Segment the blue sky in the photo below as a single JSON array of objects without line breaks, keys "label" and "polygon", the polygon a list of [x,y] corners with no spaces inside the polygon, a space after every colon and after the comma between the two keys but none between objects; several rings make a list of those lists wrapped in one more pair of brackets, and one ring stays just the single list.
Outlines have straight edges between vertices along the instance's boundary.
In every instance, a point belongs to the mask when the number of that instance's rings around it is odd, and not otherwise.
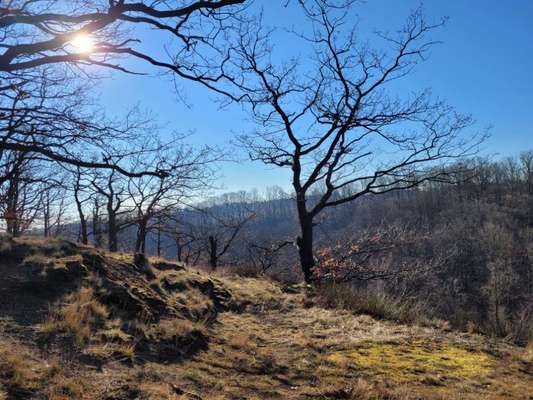
[{"label": "blue sky", "polygon": [[[435,32],[432,38],[443,42],[434,47],[428,60],[417,67],[413,74],[402,81],[398,89],[408,92],[431,87],[433,93],[456,107],[460,112],[472,114],[477,122],[477,129],[492,125],[492,136],[484,145],[483,153],[498,156],[515,155],[524,150],[533,149],[533,11],[533,0],[510,0],[506,2],[493,0],[427,0],[423,5],[427,18],[436,20],[442,17],[450,17],[446,26]],[[101,83],[101,97],[110,114],[120,114],[136,104],[153,112],[168,129],[183,132],[194,132],[189,139],[193,144],[207,144],[228,145],[234,134],[252,129],[244,114],[238,106],[220,110],[213,94],[195,84],[185,83],[179,88],[180,94],[186,98],[189,106],[180,101],[171,82],[146,65],[135,63],[136,69],[151,74],[143,77],[115,74]],[[362,36],[372,42],[372,29],[393,31],[400,27],[411,9],[416,8],[421,2],[408,0],[369,0],[354,7],[353,22],[358,18]],[[225,163],[221,165],[223,191],[257,188],[261,190],[270,185],[288,186],[287,174],[279,170],[256,163],[244,161],[237,163]],[[264,8],[266,24],[298,25],[299,17],[295,9],[273,6],[272,0],[255,0],[254,9]],[[294,49],[288,41],[278,41],[275,45],[276,55],[279,59],[292,57]],[[157,50],[159,37],[140,37],[145,47]]]}]

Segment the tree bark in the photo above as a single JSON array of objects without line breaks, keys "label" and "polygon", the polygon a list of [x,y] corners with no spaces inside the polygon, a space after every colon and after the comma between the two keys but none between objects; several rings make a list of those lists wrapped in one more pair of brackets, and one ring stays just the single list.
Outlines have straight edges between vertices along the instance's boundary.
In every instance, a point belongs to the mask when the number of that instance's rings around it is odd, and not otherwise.
[{"label": "tree bark", "polygon": [[74,198],[80,221],[80,239],[81,243],[85,245],[88,244],[88,234],[87,221],[84,214],[82,201],[79,194],[81,189],[80,184],[80,170],[78,169],[75,182],[74,189]]},{"label": "tree bark", "polygon": [[78,196],[76,191],[74,196],[80,222],[80,236],[81,243],[85,245],[88,244],[88,234],[87,223],[83,210],[81,202]]},{"label": "tree bark", "polygon": [[19,213],[17,209],[17,205],[19,201],[18,172],[14,178],[10,181],[8,190],[7,199],[8,206],[7,207],[7,228],[8,232],[14,237],[18,237],[20,233],[19,230],[20,224]]},{"label": "tree bark", "polygon": [[94,244],[97,247],[101,248],[102,246],[102,234],[100,216],[100,205],[95,200],[95,204],[93,209],[92,222],[92,232]]},{"label": "tree bark", "polygon": [[306,194],[299,184],[299,177],[300,169],[298,164],[294,173],[293,183],[296,193],[296,198],[298,217],[300,228],[300,235],[296,241],[301,269],[304,275],[305,282],[310,284],[313,280],[313,271],[315,264],[313,250],[313,215],[307,210]]},{"label": "tree bark", "polygon": [[313,225],[312,218],[308,215],[300,218],[301,235],[297,239],[297,243],[300,263],[306,284],[313,282],[313,271],[315,264],[313,250]]},{"label": "tree bark", "polygon": [[177,251],[176,256],[178,262],[182,262],[182,258],[183,250],[179,236],[175,238],[176,247]]},{"label": "tree bark", "polygon": [[118,237],[116,221],[116,216],[112,206],[108,208],[108,247],[109,251],[114,252],[118,251]]},{"label": "tree bark", "polygon": [[138,226],[137,233],[137,237],[136,241],[135,250],[138,254],[139,252],[143,254],[145,253],[146,234],[147,236],[146,222],[144,221],[139,221]]},{"label": "tree bark", "polygon": [[217,267],[217,263],[218,259],[217,252],[217,240],[213,237],[215,236],[209,236],[209,247],[210,255],[209,259],[210,266],[214,271]]},{"label": "tree bark", "polygon": [[50,205],[49,194],[45,192],[44,207],[44,211],[43,220],[44,218],[43,225],[44,223],[43,230],[43,236],[45,237],[49,237],[50,235],[50,224],[51,226],[50,219],[51,219],[50,212]]},{"label": "tree bark", "polygon": [[157,256],[160,257],[161,257],[162,249],[161,235],[161,231],[160,226],[161,228],[161,224],[159,221],[157,229]]},{"label": "tree bark", "polygon": [[88,243],[88,235],[87,222],[83,214],[80,214],[80,226],[81,242],[82,244],[87,245]]}]

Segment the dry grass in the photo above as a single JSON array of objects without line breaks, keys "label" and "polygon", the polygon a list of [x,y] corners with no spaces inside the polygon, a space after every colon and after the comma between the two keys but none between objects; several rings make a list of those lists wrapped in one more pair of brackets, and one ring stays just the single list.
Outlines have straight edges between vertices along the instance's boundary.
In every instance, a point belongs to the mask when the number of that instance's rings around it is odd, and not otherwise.
[{"label": "dry grass", "polygon": [[52,359],[45,360],[39,357],[38,353],[27,346],[15,340],[10,340],[2,337],[0,341],[0,399],[22,399],[39,397],[38,393],[46,392],[46,399],[52,400],[81,399],[83,388],[78,379],[71,377],[66,377],[64,368],[59,361]]},{"label": "dry grass", "polygon": [[[0,254],[8,253],[11,250],[12,246],[10,237],[6,236],[8,235],[0,234]],[[1,396],[0,398],[1,400]]]},{"label": "dry grass", "polygon": [[150,331],[150,335],[155,335],[164,340],[170,340],[178,343],[181,338],[187,337],[196,334],[205,334],[206,328],[202,323],[197,323],[182,319],[168,319],[160,321],[160,322],[152,327]]},{"label": "dry grass", "polygon": [[524,352],[522,356],[522,358],[525,362],[533,364],[533,341],[530,341],[526,347],[525,346]]},{"label": "dry grass", "polygon": [[[239,399],[317,399],[385,400],[504,399],[528,399],[528,389],[533,382],[531,365],[516,348],[489,341],[483,337],[442,331],[423,326],[401,325],[384,320],[377,320],[365,315],[356,316],[350,311],[315,307],[303,308],[300,294],[288,295],[273,289],[272,282],[252,280],[238,285],[242,298],[248,289],[256,304],[270,304],[273,296],[278,302],[275,308],[247,307],[245,312],[227,312],[219,316],[218,321],[209,332],[200,324],[185,320],[163,320],[157,324],[137,324],[146,334],[168,339],[168,343],[178,343],[178,338],[197,329],[211,336],[209,348],[178,364],[151,361],[140,364],[115,364],[104,371],[76,372],[82,383],[76,387],[72,378],[61,375],[47,381],[54,383],[49,387],[41,384],[53,400],[66,399],[135,398],[149,400],[201,399],[206,400]],[[120,327],[120,321],[116,321],[104,330],[113,342],[104,347],[89,345],[93,352],[112,352],[116,355],[117,347],[128,343],[129,338]],[[129,356],[136,357],[132,348]],[[100,382],[96,387],[89,382]],[[279,308],[279,304],[292,306]]]},{"label": "dry grass", "polygon": [[113,319],[107,321],[105,327],[98,332],[98,334],[102,342],[121,343],[130,343],[134,339],[133,336],[125,332],[122,328],[124,324],[120,319]]},{"label": "dry grass", "polygon": [[135,341],[130,343],[96,343],[89,345],[83,350],[82,354],[89,357],[94,360],[98,360],[103,363],[110,361],[114,361],[126,363],[130,365],[135,362],[137,358]]},{"label": "dry grass", "polygon": [[185,400],[188,398],[182,394],[176,392],[176,390],[170,385],[166,383],[156,382],[144,382],[139,385],[140,396],[139,394],[139,400]]},{"label": "dry grass", "polygon": [[481,378],[487,375],[493,370],[495,363],[495,358],[481,352],[474,352],[446,343],[422,341],[407,343],[370,343],[354,350],[333,352],[326,359],[336,365],[346,368],[353,365],[379,375],[387,376],[391,381],[403,383],[408,382],[415,382],[421,378],[426,381],[429,379],[433,380],[435,385],[440,385],[443,379]]},{"label": "dry grass", "polygon": [[58,307],[51,312],[47,321],[41,325],[41,332],[47,335],[51,335],[57,332],[64,332],[70,334],[78,346],[86,345],[96,329],[103,326],[109,315],[107,307],[99,302],[94,295],[93,289],[88,287],[81,287],[80,289],[66,296]]},{"label": "dry grass", "polygon": [[80,383],[79,379],[75,378],[67,378],[63,376],[55,376],[49,383],[46,393],[48,400],[66,400],[83,399],[85,388],[84,384]]},{"label": "dry grass", "polygon": [[279,286],[267,280],[247,279],[240,281],[226,277],[222,279],[243,302],[249,301],[249,307],[240,308],[238,313],[226,313],[220,316],[212,336],[209,350],[200,354],[179,368],[151,364],[145,368],[168,382],[178,382],[186,392],[196,394],[203,399],[340,399],[377,400],[423,399],[432,400],[457,399],[527,399],[528,389],[533,382],[530,365],[521,358],[513,360],[521,351],[513,347],[495,343],[481,336],[455,333],[422,325],[399,325],[386,319],[378,320],[343,309],[303,308],[304,297],[299,294],[284,294]]},{"label": "dry grass", "polygon": [[[35,344],[35,326],[19,326],[14,322],[0,323],[0,400],[22,398],[31,400],[102,399],[174,400],[179,399],[221,400],[226,399],[317,400],[336,399],[369,400],[519,399],[528,400],[533,382],[533,348],[522,349],[478,335],[454,332],[417,323],[419,310],[394,299],[340,292],[336,288],[318,302],[318,297],[309,300],[306,286],[285,287],[268,279],[212,275],[181,269],[159,271],[155,280],[150,281],[126,267],[121,269],[109,262],[115,281],[100,275],[101,282],[86,275],[80,287],[53,303],[49,318],[39,329],[47,335],[59,334],[48,353],[40,352]],[[157,311],[150,320],[122,312],[122,300],[143,299],[141,305]],[[63,337],[73,337],[80,347],[75,349],[79,357],[67,358],[62,351]],[[104,296],[124,281],[133,297],[108,298]],[[49,247],[60,258],[73,258],[59,241]],[[114,263],[131,262],[131,255],[114,254]],[[321,302],[336,296],[336,301],[328,308],[321,307]],[[222,308],[216,309],[214,303],[224,301]],[[226,289],[231,292],[231,299],[227,299]]]},{"label": "dry grass", "polygon": [[29,353],[13,342],[3,339],[0,343],[0,378],[4,385],[8,387],[23,391],[33,391],[38,385],[38,380],[43,377],[43,372],[39,367],[39,365]]},{"label": "dry grass", "polygon": [[[307,310],[298,309],[281,315],[275,311],[258,316],[247,314],[224,315],[223,326],[217,332],[217,344],[213,346],[209,354],[202,354],[199,360],[188,364],[186,379],[207,385],[204,389],[195,389],[210,395],[222,389],[224,398],[245,397],[256,394],[258,398],[371,399],[428,399],[523,398],[533,378],[520,370],[523,366],[511,364],[510,356],[503,354],[493,355],[486,353],[483,342],[478,343],[428,328],[403,327],[387,322],[380,322],[367,317],[354,317],[347,313],[312,308]],[[246,377],[244,381],[238,380],[238,376]]]},{"label": "dry grass", "polygon": [[37,255],[43,255],[47,257],[62,257],[76,255],[80,248],[88,248],[88,246],[79,245],[69,241],[59,238],[46,238],[39,236],[22,236],[24,237],[10,238],[6,238],[5,241],[9,242],[10,250],[20,251],[24,252],[17,255],[23,258],[36,254]]},{"label": "dry grass", "polygon": [[349,310],[357,314],[364,314],[369,315],[375,318],[389,320],[401,323],[416,323],[426,325],[431,325],[435,323],[427,316],[431,313],[422,304],[405,299],[395,298],[378,289],[357,289],[346,285],[336,284],[329,284],[319,287],[316,294],[319,304],[327,308],[336,308]]},{"label": "dry grass", "polygon": [[242,265],[232,266],[227,268],[228,274],[233,275],[244,278],[265,278],[266,275],[258,268],[248,265],[244,265],[240,264]]},{"label": "dry grass", "polygon": [[171,296],[171,301],[175,302],[187,309],[187,313],[193,318],[200,319],[209,312],[212,307],[212,302],[198,289],[194,288],[190,288],[183,292],[175,291]]},{"label": "dry grass", "polygon": [[231,304],[231,309],[239,311],[243,311],[247,310],[256,312],[271,309],[277,309],[279,310],[292,307],[305,296],[301,292],[297,295],[289,297],[284,294],[280,285],[266,278],[222,277],[221,280],[226,287],[230,290],[232,295]]}]

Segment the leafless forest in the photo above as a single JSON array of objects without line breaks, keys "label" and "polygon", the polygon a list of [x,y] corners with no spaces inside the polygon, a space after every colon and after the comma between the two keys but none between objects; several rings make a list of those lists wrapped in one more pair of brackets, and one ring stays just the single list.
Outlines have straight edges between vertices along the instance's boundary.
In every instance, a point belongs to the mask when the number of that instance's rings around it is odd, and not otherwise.
[{"label": "leafless forest", "polygon": [[[316,224],[317,260],[315,279],[324,284],[346,284],[403,302],[415,303],[430,315],[450,320],[454,326],[463,329],[472,323],[481,331],[525,343],[531,333],[533,275],[531,222],[532,218],[533,152],[524,152],[518,157],[497,161],[474,159],[468,161],[468,174],[453,185],[446,183],[427,183],[416,188],[366,198],[328,210]],[[303,279],[297,252],[298,219],[293,194],[273,186],[265,191],[229,193],[186,207],[182,202],[186,194],[176,192],[175,181],[167,188],[155,178],[128,178],[111,172],[101,180],[80,176],[79,169],[60,183],[41,182],[35,186],[30,169],[24,169],[23,179],[8,179],[3,188],[2,210],[8,232],[15,236],[27,233],[52,237],[61,236],[114,251],[143,252],[210,269],[222,268],[245,276],[267,275],[282,281],[295,282]],[[319,194],[310,198],[311,203],[319,200]],[[201,183],[200,169],[194,179]]]}]

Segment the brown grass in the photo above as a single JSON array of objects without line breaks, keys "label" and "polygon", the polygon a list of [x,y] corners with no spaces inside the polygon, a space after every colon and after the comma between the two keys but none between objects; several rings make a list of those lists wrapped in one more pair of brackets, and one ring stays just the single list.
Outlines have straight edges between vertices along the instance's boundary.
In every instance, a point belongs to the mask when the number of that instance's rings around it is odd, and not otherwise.
[{"label": "brown grass", "polygon": [[68,378],[64,376],[55,376],[49,383],[46,393],[48,400],[66,400],[83,399],[85,388],[84,384],[79,381],[79,379],[73,378]]},{"label": "brown grass", "polygon": [[64,332],[70,334],[78,346],[82,346],[87,344],[96,328],[104,325],[105,320],[109,315],[108,309],[96,299],[92,288],[86,287],[81,287],[80,289],[66,296],[61,302],[59,307],[53,310],[50,314],[47,321],[41,325],[41,332],[48,335],[58,332]]},{"label": "brown grass", "polygon": [[187,337],[196,332],[201,334],[205,334],[206,327],[201,323],[195,323],[188,320],[180,319],[166,319],[168,320],[163,320],[153,327],[152,331],[162,339],[165,340],[172,340],[179,341],[180,338]]},{"label": "brown grass", "polygon": [[182,394],[176,393],[176,390],[170,385],[166,383],[158,382],[144,382],[139,385],[140,396],[139,397],[140,400],[184,400],[188,398]]},{"label": "brown grass", "polygon": [[36,366],[30,354],[25,351],[21,351],[20,347],[11,342],[3,340],[0,344],[0,377],[5,385],[22,389],[31,390],[35,388],[36,386],[35,382],[39,379],[41,375],[40,371],[35,368]]},{"label": "brown grass", "polygon": [[365,314],[375,318],[389,320],[401,323],[431,325],[434,323],[429,316],[430,312],[426,307],[419,303],[411,300],[399,298],[395,298],[379,289],[359,289],[353,288],[347,285],[337,284],[321,285],[316,292],[317,298],[319,304],[327,308],[336,308],[349,310],[357,314]]},{"label": "brown grass", "polygon": [[[80,287],[53,304],[48,320],[39,327],[47,335],[59,334],[47,354],[35,346],[35,326],[19,326],[14,322],[0,321],[0,399],[116,399],[165,400],[188,399],[218,400],[227,399],[316,400],[335,399],[370,400],[519,399],[528,400],[533,381],[533,348],[519,348],[475,334],[455,332],[418,323],[420,310],[416,304],[374,293],[346,291],[342,288],[320,289],[315,297],[309,297],[310,289],[302,284],[288,287],[264,278],[213,275],[182,269],[157,272],[157,279],[148,282],[125,267],[119,281],[133,286],[135,298],[152,293],[143,304],[153,308],[171,305],[171,312],[151,315],[156,317],[150,319],[120,312],[120,305],[99,294],[115,287],[100,274],[101,282],[85,275]],[[213,292],[221,293],[226,289],[232,293],[227,307],[215,311]],[[73,337],[80,347],[74,349],[78,357],[66,357],[62,347],[64,337]],[[63,258],[73,257],[59,241],[48,247]],[[131,256],[116,254],[114,260],[131,261]],[[180,351],[168,360],[158,356]]]},{"label": "brown grass", "polygon": [[[75,385],[74,377],[61,373],[40,383],[48,398],[56,400],[71,399],[130,398],[150,400],[200,399],[209,400],[236,399],[317,400],[332,399],[371,400],[518,399],[527,399],[527,391],[533,381],[531,377],[531,364],[514,347],[492,342],[482,337],[443,331],[423,326],[401,325],[385,320],[378,320],[343,309],[303,308],[301,294],[285,294],[272,282],[252,279],[233,283],[243,300],[248,296],[255,300],[244,311],[223,313],[211,329],[187,320],[163,320],[156,324],[137,324],[148,334],[172,341],[197,329],[211,336],[209,348],[178,364],[152,361],[132,364],[115,363],[100,372],[89,370],[74,372],[81,380],[81,386]],[[100,331],[113,338],[105,347],[89,345],[88,350],[113,353],[117,359],[117,346],[127,346],[131,344],[119,321],[115,320]],[[125,350],[124,357],[135,357],[135,349]],[[273,297],[277,299],[276,307],[268,307]]]}]

